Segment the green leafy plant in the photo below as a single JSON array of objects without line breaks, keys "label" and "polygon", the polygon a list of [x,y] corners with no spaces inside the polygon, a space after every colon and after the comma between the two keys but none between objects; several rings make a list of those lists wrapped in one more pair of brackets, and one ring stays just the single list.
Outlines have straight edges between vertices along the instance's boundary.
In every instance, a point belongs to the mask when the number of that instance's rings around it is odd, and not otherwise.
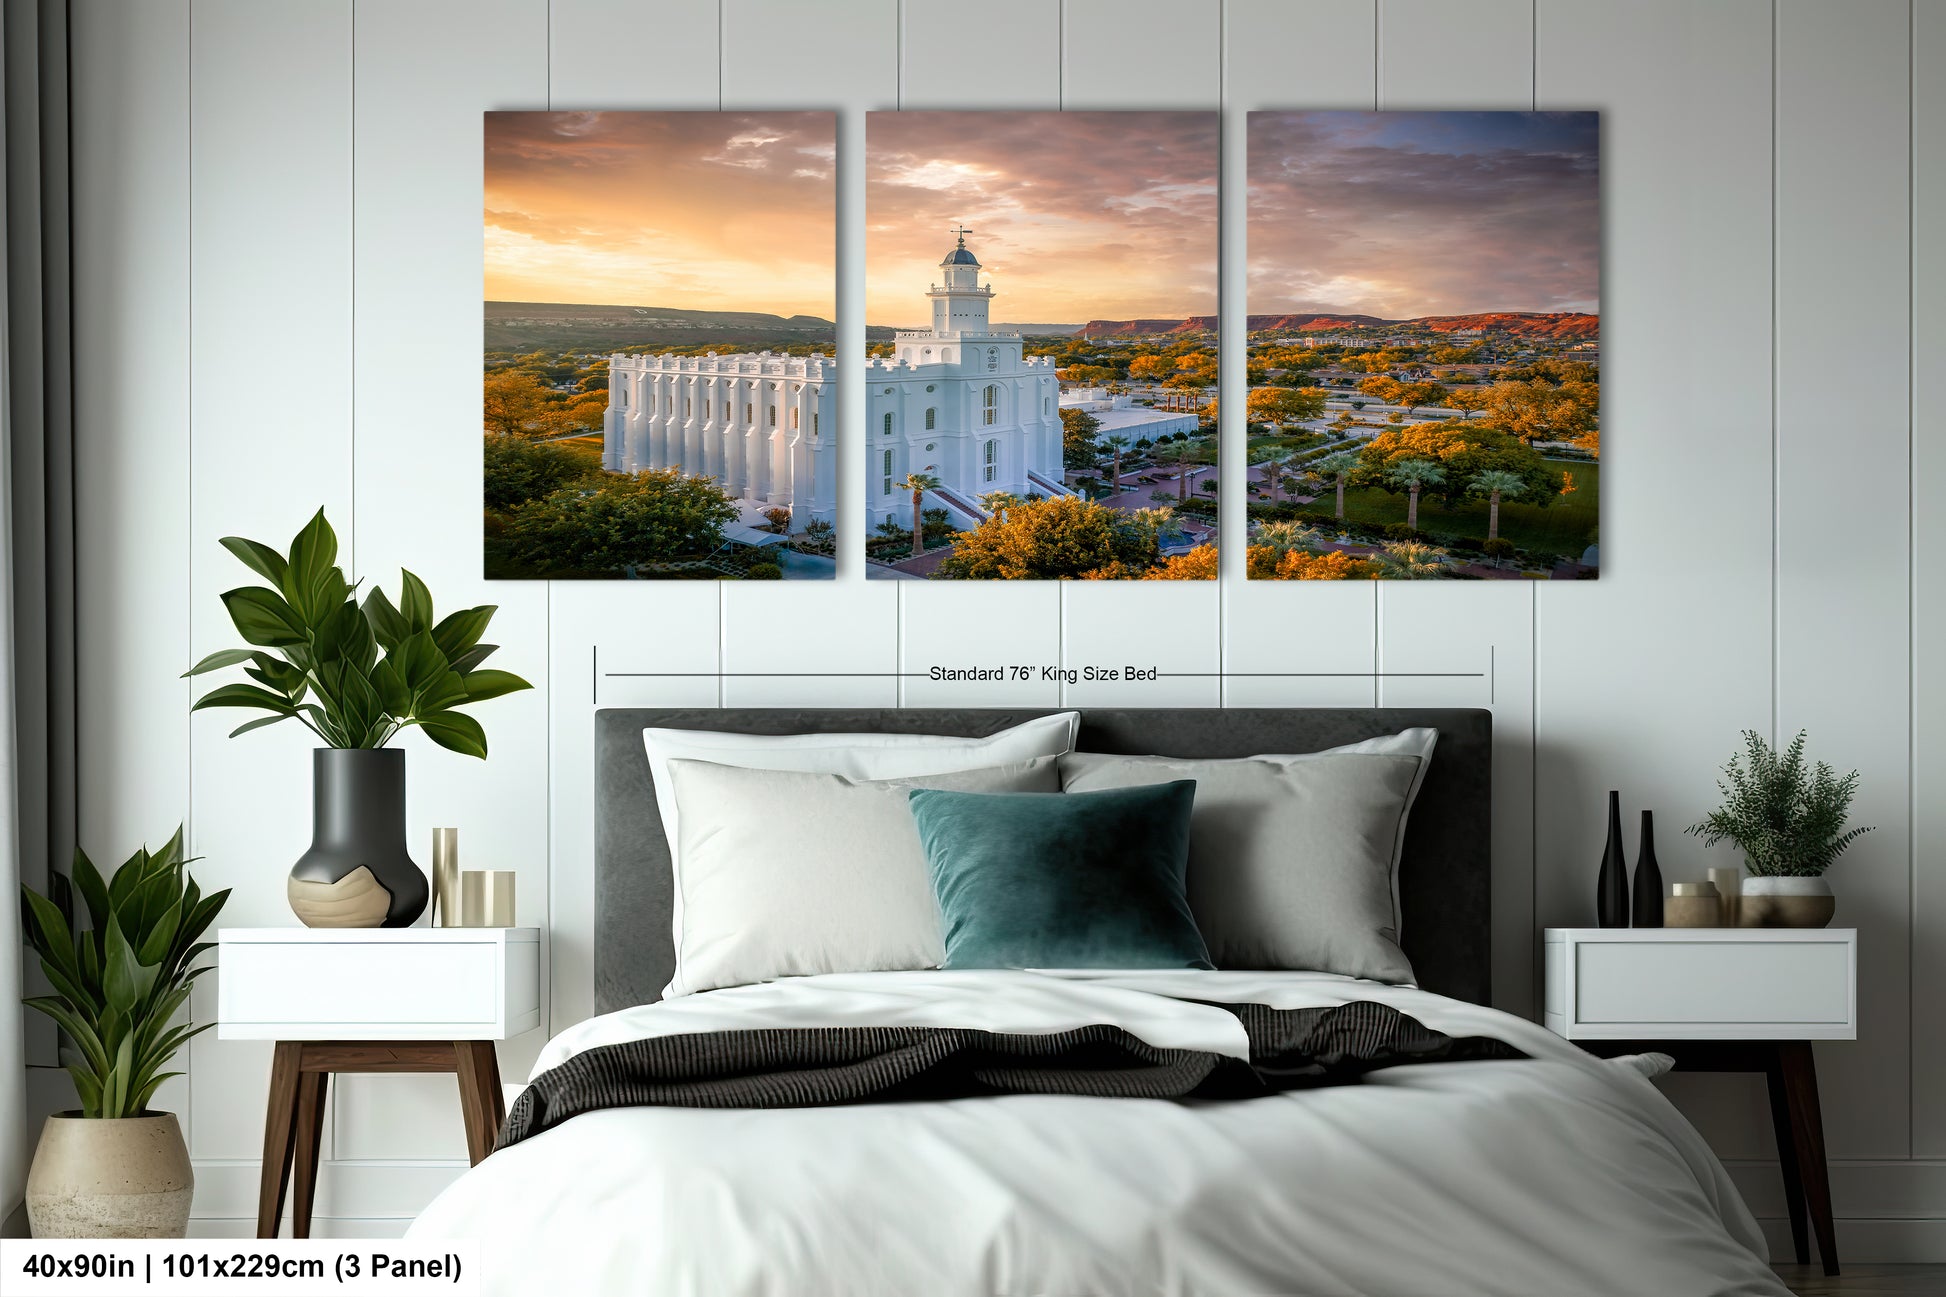
[{"label": "green leafy plant", "polygon": [[337,536],[320,510],[292,541],[287,555],[257,541],[225,536],[222,545],[270,584],[232,589],[221,596],[239,634],[253,649],[231,649],[209,654],[184,674],[189,677],[241,665],[252,682],[223,684],[197,700],[192,710],[237,706],[271,713],[237,727],[230,737],[295,717],[333,748],[380,748],[408,726],[419,726],[432,741],[451,750],[484,759],[488,742],[479,722],[458,708],[532,687],[517,674],[480,667],[497,646],[480,642],[497,608],[489,604],[461,610],[436,621],[430,591],[416,575],[404,570],[398,604],[375,587],[360,605],[337,562]]},{"label": "green leafy plant", "polygon": [[1860,776],[1856,769],[1840,779],[1828,762],[1810,766],[1805,759],[1806,733],[1801,731],[1780,755],[1755,731],[1743,731],[1745,750],[1723,767],[1724,778],[1717,782],[1725,802],[1700,822],[1685,829],[1711,847],[1728,840],[1744,852],[1753,876],[1821,876],[1856,839],[1871,830],[1869,826],[1845,828]]},{"label": "green leafy plant", "polygon": [[[85,1118],[119,1118],[143,1115],[158,1085],[178,1073],[161,1071],[188,1040],[213,1024],[170,1023],[189,997],[194,979],[209,967],[192,965],[213,943],[197,941],[217,915],[229,894],[227,890],[205,897],[186,872],[180,827],[160,851],[139,850],[106,881],[85,854],[77,850],[71,877],[54,873],[47,898],[23,886],[23,932],[56,994],[23,1001],[52,1018],[66,1034],[61,1059],[74,1080]],[[88,922],[82,926],[74,904],[78,889]]]}]

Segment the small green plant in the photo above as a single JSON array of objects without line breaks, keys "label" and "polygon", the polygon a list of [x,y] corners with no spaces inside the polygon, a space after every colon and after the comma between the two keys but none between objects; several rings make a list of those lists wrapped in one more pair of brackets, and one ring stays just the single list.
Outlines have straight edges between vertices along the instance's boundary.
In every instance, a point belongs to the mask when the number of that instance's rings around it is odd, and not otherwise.
[{"label": "small green plant", "polygon": [[1828,762],[1809,766],[1805,758],[1806,734],[1802,730],[1780,755],[1754,730],[1743,731],[1745,751],[1727,762],[1718,785],[1724,796],[1723,804],[1685,832],[1701,837],[1708,847],[1729,840],[1745,854],[1751,874],[1758,876],[1821,876],[1857,838],[1870,831],[1870,826],[1845,828],[1860,776],[1856,769],[1840,779]]},{"label": "small green plant", "polygon": [[321,509],[292,541],[286,555],[263,543],[238,537],[223,537],[222,546],[271,584],[237,588],[221,595],[239,635],[254,649],[229,649],[210,654],[185,673],[187,677],[240,665],[252,682],[221,685],[196,701],[191,710],[237,706],[271,713],[235,728],[230,737],[295,717],[333,749],[380,748],[408,726],[419,726],[432,741],[451,750],[485,759],[488,745],[481,724],[458,708],[532,687],[525,679],[505,671],[480,669],[497,646],[480,642],[497,608],[489,604],[461,610],[435,621],[431,592],[417,576],[405,570],[397,606],[380,589],[372,588],[361,607],[337,562],[337,536]]},{"label": "small green plant", "polygon": [[[61,1060],[75,1082],[84,1118],[118,1118],[142,1116],[161,1082],[179,1073],[161,1071],[188,1040],[213,1024],[170,1023],[189,998],[194,979],[208,968],[193,963],[214,944],[197,941],[216,917],[229,894],[227,890],[205,897],[186,872],[180,827],[160,851],[139,850],[106,881],[85,854],[77,850],[71,877],[54,873],[47,898],[23,886],[23,933],[56,995],[27,998],[23,1003],[51,1017],[66,1035]],[[87,915],[87,926],[80,924],[73,895],[78,890]]]},{"label": "small green plant", "polygon": [[762,562],[753,564],[744,571],[744,580],[783,580],[783,574],[780,566],[774,563]]}]

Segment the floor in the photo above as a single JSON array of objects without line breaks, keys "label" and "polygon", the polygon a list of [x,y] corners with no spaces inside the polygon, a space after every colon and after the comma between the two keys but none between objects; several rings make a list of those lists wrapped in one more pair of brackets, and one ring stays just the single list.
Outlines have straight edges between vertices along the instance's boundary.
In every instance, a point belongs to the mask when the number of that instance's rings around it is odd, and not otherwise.
[{"label": "floor", "polygon": [[1775,1268],[1797,1297],[1935,1297],[1946,1292],[1946,1265],[1845,1264],[1842,1276],[1827,1278],[1818,1266],[1779,1265]]}]

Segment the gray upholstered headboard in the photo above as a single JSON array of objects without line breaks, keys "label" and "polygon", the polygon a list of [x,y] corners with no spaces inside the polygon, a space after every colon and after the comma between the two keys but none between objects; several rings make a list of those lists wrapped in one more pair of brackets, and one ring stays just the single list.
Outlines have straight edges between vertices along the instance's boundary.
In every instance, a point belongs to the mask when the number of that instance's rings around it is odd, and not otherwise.
[{"label": "gray upholstered headboard", "polygon": [[[1419,726],[1437,727],[1440,739],[1409,823],[1401,870],[1403,944],[1422,987],[1481,1004],[1489,1003],[1491,714],[1472,709],[1083,709],[1078,747],[1083,750],[1199,758],[1314,751]],[[756,734],[875,731],[983,736],[1059,709],[836,709],[832,710],[602,709],[597,716],[595,993],[598,1012],[607,1012],[655,1000],[673,972],[670,855],[655,801],[641,730],[650,727],[722,730]]]}]

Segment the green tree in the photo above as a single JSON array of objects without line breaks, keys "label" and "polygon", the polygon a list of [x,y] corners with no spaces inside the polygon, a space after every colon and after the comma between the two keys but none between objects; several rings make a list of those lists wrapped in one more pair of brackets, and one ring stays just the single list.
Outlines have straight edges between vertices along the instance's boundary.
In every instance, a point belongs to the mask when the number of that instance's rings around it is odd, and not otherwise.
[{"label": "green tree", "polygon": [[1408,492],[1409,500],[1407,526],[1417,530],[1417,514],[1421,491],[1426,487],[1438,485],[1446,480],[1445,470],[1432,460],[1413,459],[1400,462],[1390,467],[1387,474],[1389,481]]},{"label": "green tree", "polygon": [[1087,411],[1064,408],[1058,412],[1063,425],[1063,438],[1064,466],[1070,470],[1091,467],[1098,457],[1098,448],[1095,440],[1101,426],[1100,421]]},{"label": "green tree", "polygon": [[914,472],[898,483],[899,488],[910,493],[913,513],[911,554],[914,558],[924,552],[923,496],[928,491],[935,490],[942,485],[941,479],[927,472]]},{"label": "green tree", "polygon": [[1335,485],[1336,505],[1335,516],[1341,523],[1345,517],[1344,494],[1348,477],[1360,468],[1360,457],[1356,452],[1340,451],[1320,459],[1313,467],[1320,473],[1332,479]]},{"label": "green tree", "polygon": [[1112,455],[1111,489],[1116,494],[1121,493],[1121,470],[1124,454],[1131,445],[1131,440],[1128,436],[1118,433],[1102,439],[1102,444],[1111,449]]},{"label": "green tree", "polygon": [[484,504],[489,510],[508,511],[569,484],[600,475],[600,455],[585,447],[556,443],[539,443],[522,436],[491,432],[484,437]]},{"label": "green tree", "polygon": [[1124,575],[1153,565],[1158,552],[1155,528],[1150,521],[1068,495],[1011,507],[1004,520],[996,517],[953,537],[954,551],[941,567],[943,576],[966,579],[1069,579],[1106,571]]},{"label": "green tree", "polygon": [[1394,464],[1416,459],[1435,461],[1446,470],[1446,478],[1435,493],[1451,507],[1470,495],[1472,478],[1487,470],[1502,469],[1520,476],[1525,484],[1521,498],[1544,506],[1554,498],[1561,476],[1540,453],[1504,431],[1479,424],[1451,421],[1430,421],[1406,427],[1385,429],[1360,450],[1361,467],[1353,480],[1391,488],[1387,475]]},{"label": "green tree", "polygon": [[1470,480],[1470,488],[1474,493],[1487,495],[1489,499],[1489,526],[1487,539],[1491,541],[1497,538],[1502,498],[1515,498],[1527,488],[1527,481],[1519,475],[1503,469],[1488,469],[1477,474]]},{"label": "green tree", "polygon": [[712,479],[685,476],[678,468],[612,477],[597,486],[569,485],[516,509],[505,533],[514,558],[541,570],[626,571],[632,576],[636,567],[706,554],[722,544],[722,528],[737,517],[736,507]]}]

